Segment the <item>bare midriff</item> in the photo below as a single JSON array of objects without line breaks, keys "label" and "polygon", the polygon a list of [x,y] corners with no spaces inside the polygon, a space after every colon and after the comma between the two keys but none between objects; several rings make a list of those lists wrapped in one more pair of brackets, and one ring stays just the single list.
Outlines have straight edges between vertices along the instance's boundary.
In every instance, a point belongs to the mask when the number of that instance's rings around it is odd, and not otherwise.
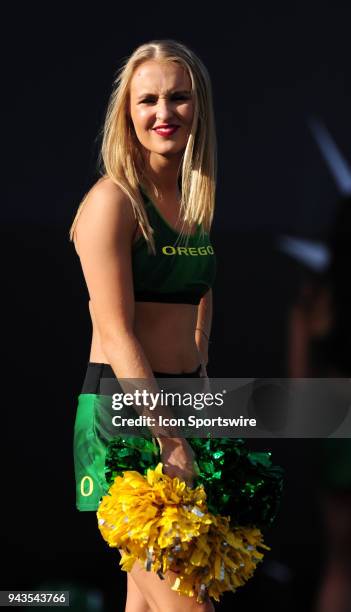
[{"label": "bare midriff", "polygon": [[[135,336],[140,343],[153,371],[172,373],[192,372],[197,368],[200,362],[199,352],[195,340],[195,332],[198,306],[189,304],[178,304],[146,302],[135,302],[134,332]],[[89,361],[99,363],[109,363],[103,351],[100,338],[95,319],[91,301],[89,301],[89,307],[93,329],[91,349]]]}]

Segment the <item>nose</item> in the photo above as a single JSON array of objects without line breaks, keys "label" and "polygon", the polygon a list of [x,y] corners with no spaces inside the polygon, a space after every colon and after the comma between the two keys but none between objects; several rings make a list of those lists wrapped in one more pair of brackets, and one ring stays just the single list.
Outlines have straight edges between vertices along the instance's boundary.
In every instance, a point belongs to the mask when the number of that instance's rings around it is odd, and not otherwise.
[{"label": "nose", "polygon": [[156,116],[157,120],[161,121],[165,121],[167,120],[172,116],[173,112],[172,113],[171,103],[168,99],[164,98],[159,98],[158,100],[156,112]]}]

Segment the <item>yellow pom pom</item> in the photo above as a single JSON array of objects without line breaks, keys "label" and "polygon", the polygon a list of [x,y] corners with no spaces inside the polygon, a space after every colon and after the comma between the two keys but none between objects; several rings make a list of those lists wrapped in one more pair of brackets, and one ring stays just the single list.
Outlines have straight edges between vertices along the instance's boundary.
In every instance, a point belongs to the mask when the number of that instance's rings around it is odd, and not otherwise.
[{"label": "yellow pom pom", "polygon": [[240,527],[231,529],[228,517],[210,515],[211,523],[206,535],[193,540],[187,559],[186,557],[181,573],[172,589],[184,594],[189,594],[191,590],[197,594],[197,599],[201,601],[201,593],[207,593],[219,602],[219,595],[226,591],[234,591],[241,586],[252,576],[258,562],[262,560],[263,554],[256,548],[269,548],[263,544],[261,531],[257,529]]},{"label": "yellow pom pom", "polygon": [[124,571],[130,571],[137,559],[147,571],[164,572],[168,570],[177,571],[178,576],[172,588],[179,593],[197,597],[200,602],[207,593],[218,601],[221,593],[234,590],[245,583],[252,575],[257,564],[264,557],[256,548],[267,548],[263,543],[260,529],[242,527],[230,528],[230,518],[209,513],[206,502],[206,493],[202,485],[192,489],[182,480],[163,474],[163,466],[160,462],[154,470],[148,469],[146,477],[135,471],[125,471],[123,475],[116,478],[107,495],[102,498],[97,513],[99,529],[109,546],[120,548],[123,552],[120,564]]}]

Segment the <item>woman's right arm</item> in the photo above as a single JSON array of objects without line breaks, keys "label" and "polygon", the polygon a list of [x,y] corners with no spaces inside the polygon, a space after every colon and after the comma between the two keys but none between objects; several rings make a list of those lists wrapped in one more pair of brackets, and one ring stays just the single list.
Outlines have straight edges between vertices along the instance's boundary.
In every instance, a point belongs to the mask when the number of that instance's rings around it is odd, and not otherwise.
[{"label": "woman's right arm", "polygon": [[109,179],[107,179],[96,184],[88,195],[77,223],[75,243],[80,259],[104,353],[118,378],[152,378],[152,371],[139,343],[133,332],[134,320],[134,299],[132,277],[131,254],[132,237],[135,230],[136,223],[130,202],[122,190]]},{"label": "woman's right arm", "polygon": [[[134,296],[131,252],[133,236],[136,226],[136,222],[128,196],[109,179],[97,182],[87,197],[76,227],[75,243],[80,259],[102,345],[102,349],[118,379],[148,379],[147,388],[154,392],[159,391],[151,367],[141,345],[134,333]],[[183,438],[162,438],[162,447],[163,461],[171,467],[164,470],[170,474],[186,478],[186,474],[193,457],[192,449]]]}]

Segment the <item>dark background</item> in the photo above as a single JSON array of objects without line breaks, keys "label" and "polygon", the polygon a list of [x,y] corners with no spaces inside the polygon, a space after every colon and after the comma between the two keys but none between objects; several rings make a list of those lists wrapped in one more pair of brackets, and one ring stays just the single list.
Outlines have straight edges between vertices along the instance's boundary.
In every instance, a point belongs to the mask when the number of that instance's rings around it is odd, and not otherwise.
[{"label": "dark background", "polygon": [[[212,234],[220,268],[215,288],[215,311],[209,370],[210,376],[286,376],[287,313],[296,293],[300,275],[291,261],[276,248],[276,237],[285,233],[324,239],[333,220],[338,193],[306,125],[311,115],[324,121],[347,158],[351,161],[351,87],[349,42],[350,6],[333,2],[269,4],[260,2],[209,5],[153,2],[117,4],[102,3],[89,6],[16,5],[4,15],[2,40],[4,113],[2,117],[4,162],[2,207],[3,331],[6,373],[3,378],[5,431],[3,442],[3,569],[1,589],[53,588],[57,585],[78,585],[80,590],[95,589],[96,602],[103,592],[106,610],[123,610],[124,575],[117,568],[117,557],[104,543],[96,527],[94,513],[78,513],[75,508],[72,441],[76,404],[89,355],[90,329],[86,293],[78,259],[67,235],[80,199],[97,178],[96,165],[102,125],[113,79],[122,60],[140,44],[155,38],[175,38],[190,46],[202,58],[212,76],[219,148],[219,169],[216,218]],[[254,444],[273,449],[273,461],[286,467],[287,481],[280,517],[265,539],[273,548],[256,577],[233,598],[227,595],[218,609],[224,610],[234,605],[239,612],[260,601],[260,609],[310,610],[323,571],[324,547],[315,464],[319,446],[316,440],[265,440]]]}]

